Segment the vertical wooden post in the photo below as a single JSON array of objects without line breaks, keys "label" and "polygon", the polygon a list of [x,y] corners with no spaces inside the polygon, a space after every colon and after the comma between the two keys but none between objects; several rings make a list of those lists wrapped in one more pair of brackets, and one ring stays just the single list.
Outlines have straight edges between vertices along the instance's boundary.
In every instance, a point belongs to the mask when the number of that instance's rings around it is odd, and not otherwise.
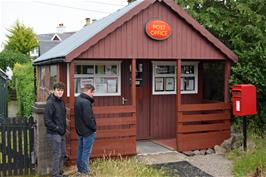
[{"label": "vertical wooden post", "polygon": [[[132,116],[135,120],[136,118],[136,59],[134,58],[132,58],[131,69],[131,86],[132,100],[131,98],[132,102],[132,106],[134,107],[134,113],[133,111]],[[137,132],[136,132],[137,130],[136,125],[131,126],[134,127],[136,134],[137,136]],[[136,152],[136,144],[135,145],[135,154]],[[136,143],[136,139],[135,138],[135,143]],[[137,122],[136,123],[137,125]]]},{"label": "vertical wooden post", "polygon": [[132,78],[131,82],[132,82],[131,84],[132,88],[131,86],[132,98],[132,106],[136,107],[136,60],[134,57],[132,60],[132,64],[131,71],[132,69],[131,75],[132,73],[131,78]]},{"label": "vertical wooden post", "polygon": [[225,66],[224,82],[224,102],[226,103],[230,103],[229,87],[230,71],[231,67],[231,63],[228,61],[226,61]]},{"label": "vertical wooden post", "polygon": [[71,112],[74,107],[74,101],[75,97],[74,88],[74,66],[75,66],[73,62],[71,63],[70,64],[69,70],[70,78],[69,76],[70,81],[69,82],[70,88],[69,103],[69,107],[71,110]]},{"label": "vertical wooden post", "polygon": [[176,146],[178,151],[179,149],[179,138],[178,136],[179,132],[178,127],[180,123],[179,123],[182,118],[182,112],[180,112],[181,102],[181,59],[177,59],[176,64]]}]

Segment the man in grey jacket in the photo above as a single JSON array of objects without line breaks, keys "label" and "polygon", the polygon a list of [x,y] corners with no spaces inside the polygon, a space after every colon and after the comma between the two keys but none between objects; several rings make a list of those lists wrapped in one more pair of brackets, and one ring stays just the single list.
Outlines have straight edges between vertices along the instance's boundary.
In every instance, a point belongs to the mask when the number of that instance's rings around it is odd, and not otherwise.
[{"label": "man in grey jacket", "polygon": [[65,105],[62,99],[62,98],[64,91],[64,84],[60,82],[54,84],[54,89],[53,93],[49,95],[45,108],[44,118],[44,122],[47,129],[47,137],[48,139],[51,144],[52,152],[52,176],[55,177],[62,177],[62,171],[63,165],[66,155],[66,141],[65,137],[66,129],[66,112]]}]

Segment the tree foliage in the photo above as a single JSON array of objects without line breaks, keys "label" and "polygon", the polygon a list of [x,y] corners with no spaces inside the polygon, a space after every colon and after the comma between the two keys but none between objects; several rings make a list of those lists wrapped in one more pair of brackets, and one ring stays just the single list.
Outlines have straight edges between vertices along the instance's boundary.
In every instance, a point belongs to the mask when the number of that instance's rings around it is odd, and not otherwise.
[{"label": "tree foliage", "polygon": [[[232,72],[231,83],[245,83],[254,84],[257,88],[258,113],[254,119],[254,125],[264,125],[266,121],[266,46],[266,7],[265,0],[176,0],[177,3],[187,10],[190,15],[191,15],[217,37],[227,46],[235,52],[239,57],[239,62],[232,67]],[[260,130],[263,131],[266,127],[260,126]]]},{"label": "tree foliage", "polygon": [[5,46],[5,49],[8,50],[16,51],[26,55],[29,55],[29,52],[38,46],[38,41],[32,29],[32,28],[27,27],[23,24],[18,21],[16,21],[16,23],[9,29],[8,30],[10,34],[6,36],[8,37],[7,42]]},{"label": "tree foliage", "polygon": [[29,57],[19,52],[15,51],[7,50],[2,50],[4,51],[0,52],[0,68],[5,71],[8,65],[11,68],[13,68],[16,62],[17,63],[27,63],[25,62],[29,61]]},{"label": "tree foliage", "polygon": [[33,67],[31,62],[29,62],[25,64],[15,64],[13,72],[14,72],[13,77],[14,82],[15,80],[16,86],[17,95],[18,105],[19,111],[18,111],[20,116],[25,117],[30,116],[32,112],[32,105],[34,101],[34,72]]}]

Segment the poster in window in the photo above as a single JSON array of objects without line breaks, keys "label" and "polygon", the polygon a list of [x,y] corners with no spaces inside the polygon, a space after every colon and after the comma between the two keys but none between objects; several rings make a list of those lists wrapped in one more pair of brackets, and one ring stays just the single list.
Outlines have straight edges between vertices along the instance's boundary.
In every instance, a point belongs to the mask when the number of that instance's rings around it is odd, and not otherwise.
[{"label": "poster in window", "polygon": [[85,88],[83,87],[87,84],[92,84],[93,86],[93,78],[81,78],[80,81],[80,88]]},{"label": "poster in window", "polygon": [[191,77],[186,77],[185,80],[185,91],[191,91],[195,90],[195,78]]},{"label": "poster in window", "polygon": [[117,79],[115,78],[108,78],[107,81],[107,89],[108,93],[116,93],[117,91]]},{"label": "poster in window", "polygon": [[188,80],[188,84],[186,90],[191,91],[195,90],[194,89],[194,84],[195,86],[194,82],[194,78],[189,78]]},{"label": "poster in window", "polygon": [[184,84],[185,81],[183,77],[181,79],[181,91],[184,91],[184,87],[185,83]]},{"label": "poster in window", "polygon": [[105,83],[101,84],[95,84],[95,89],[96,93],[107,93],[107,84]]},{"label": "poster in window", "polygon": [[165,90],[168,91],[174,91],[175,86],[174,88],[175,84],[174,77],[167,77],[169,78],[165,78]]},{"label": "poster in window", "polygon": [[163,77],[156,77],[155,80],[155,91],[164,91],[164,81]]}]

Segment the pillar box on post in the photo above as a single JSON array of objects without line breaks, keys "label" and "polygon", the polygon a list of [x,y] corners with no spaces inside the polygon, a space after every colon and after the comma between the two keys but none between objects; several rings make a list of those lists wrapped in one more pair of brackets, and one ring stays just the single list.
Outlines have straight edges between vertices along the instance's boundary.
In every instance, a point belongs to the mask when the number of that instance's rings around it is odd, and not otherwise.
[{"label": "pillar box on post", "polygon": [[232,91],[233,103],[233,114],[236,116],[243,116],[243,134],[244,138],[243,143],[244,150],[246,150],[247,144],[246,146],[247,130],[247,117],[245,116],[257,114],[256,113],[257,110],[256,105],[256,88],[254,85],[248,84],[236,84],[238,85],[233,85]]}]

